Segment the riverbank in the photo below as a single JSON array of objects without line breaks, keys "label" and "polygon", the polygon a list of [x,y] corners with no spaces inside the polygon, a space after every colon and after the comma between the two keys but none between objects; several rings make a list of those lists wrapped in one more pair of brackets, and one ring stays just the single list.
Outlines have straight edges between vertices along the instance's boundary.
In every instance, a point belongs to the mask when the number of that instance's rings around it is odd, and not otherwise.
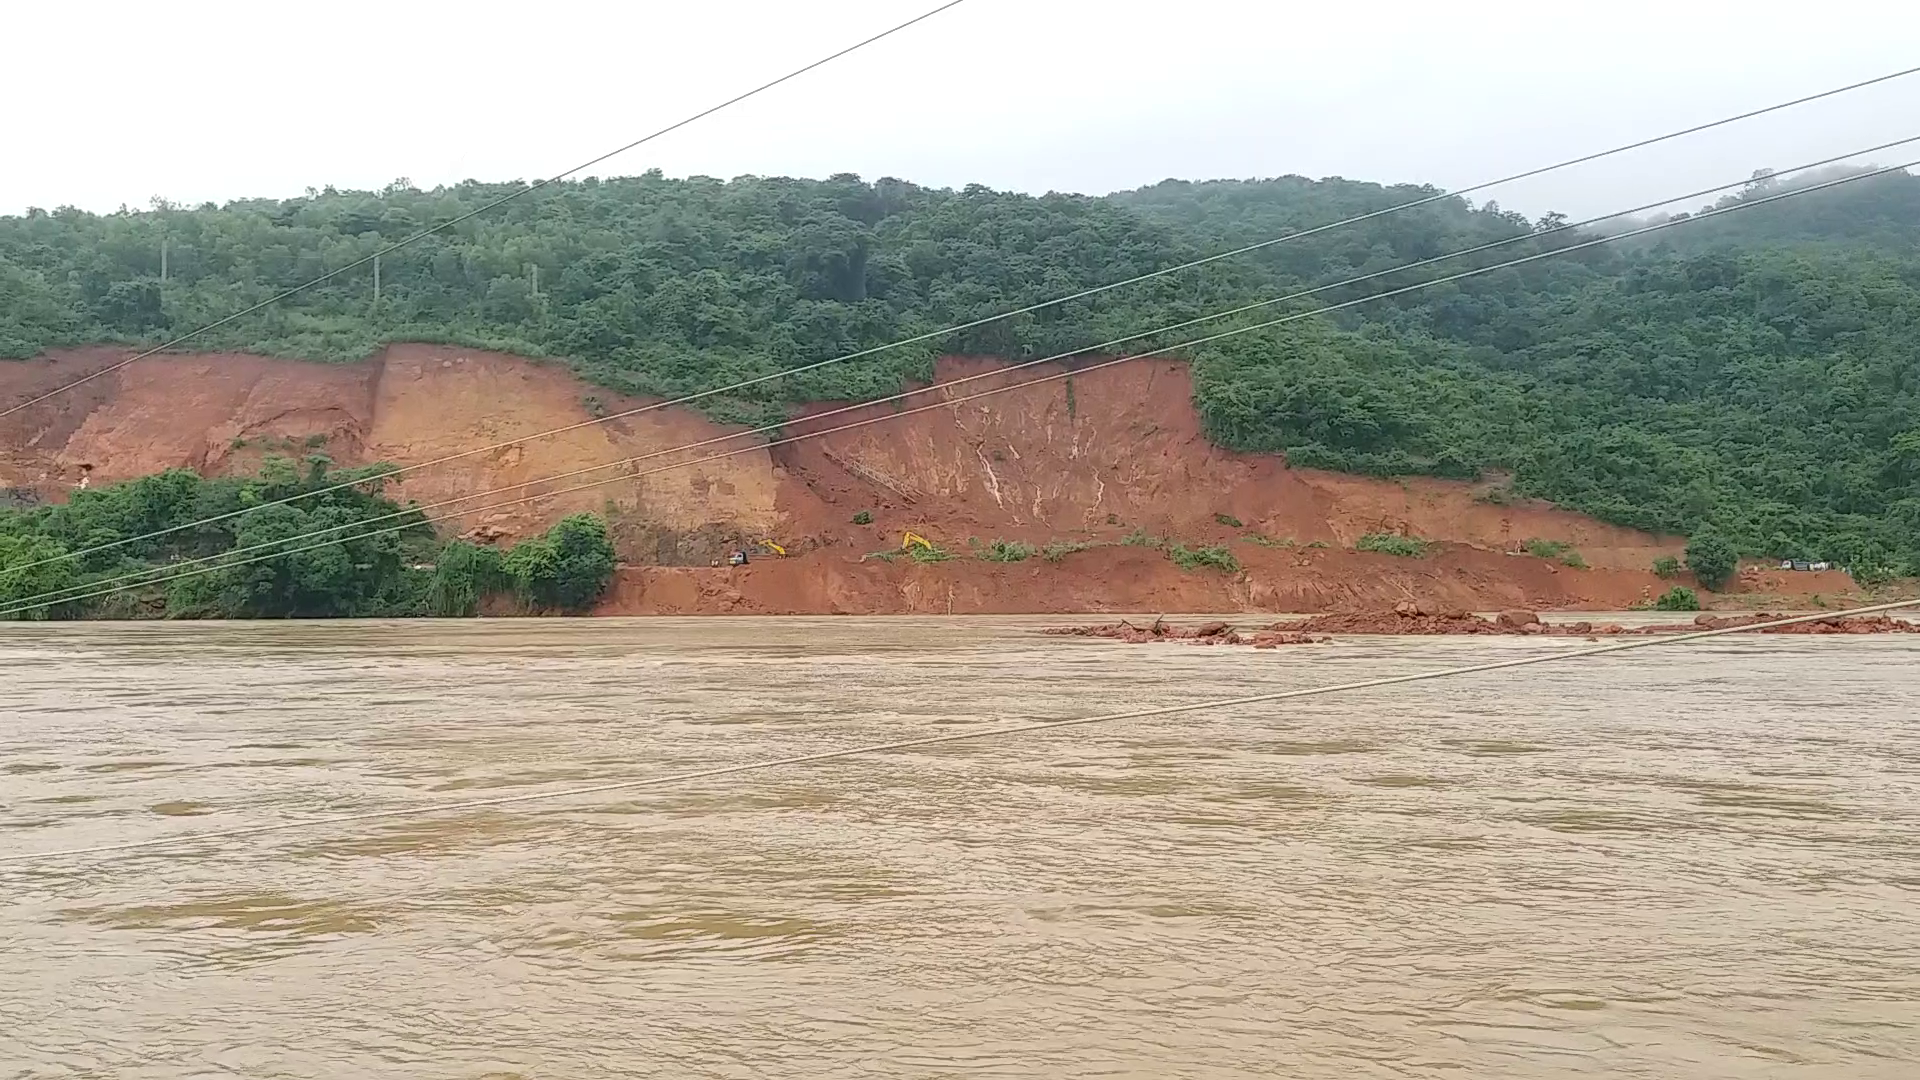
[{"label": "riverbank", "polygon": [[1159,618],[1142,624],[1126,619],[1111,623],[1044,628],[1046,635],[1108,639],[1130,644],[1177,643],[1205,645],[1249,645],[1259,649],[1331,643],[1335,634],[1365,636],[1492,636],[1600,638],[1626,636],[1654,636],[1758,626],[1754,633],[1810,636],[1920,633],[1920,625],[1909,618],[1885,615],[1845,617],[1839,616],[1782,626],[1761,626],[1789,616],[1771,613],[1725,616],[1702,613],[1689,622],[1654,622],[1628,626],[1617,620],[1543,620],[1536,611],[1508,610],[1490,618],[1460,610],[1439,610],[1405,602],[1391,611],[1322,615],[1251,628],[1238,627],[1225,620],[1209,620],[1186,628]]}]

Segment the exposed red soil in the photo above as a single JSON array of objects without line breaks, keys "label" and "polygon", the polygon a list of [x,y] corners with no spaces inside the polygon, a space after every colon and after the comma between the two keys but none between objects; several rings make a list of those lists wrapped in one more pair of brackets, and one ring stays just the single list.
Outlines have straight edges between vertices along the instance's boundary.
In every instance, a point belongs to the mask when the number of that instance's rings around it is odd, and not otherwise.
[{"label": "exposed red soil", "polygon": [[[833,531],[858,509],[872,509],[883,523],[951,537],[971,535],[1038,541],[1074,534],[1107,535],[1136,528],[1189,543],[1222,543],[1247,535],[1343,547],[1370,532],[1398,532],[1498,551],[1519,550],[1529,537],[1563,540],[1577,548],[1590,566],[1645,571],[1657,555],[1679,553],[1681,543],[1607,525],[1536,502],[1503,506],[1475,499],[1484,487],[1436,480],[1389,481],[1288,467],[1278,456],[1235,454],[1210,443],[1193,408],[1188,368],[1175,360],[1146,359],[775,448],[774,455],[831,515],[817,525]],[[974,379],[928,400],[964,396],[1062,371],[1057,365],[1004,373],[996,361],[950,356],[938,364],[938,380]],[[788,426],[796,434],[893,415],[895,405],[879,405]],[[837,407],[824,405],[807,410],[811,416]]]},{"label": "exposed red soil", "polygon": [[[252,471],[268,453],[297,458],[318,450],[344,467],[374,462],[417,463],[592,419],[592,397],[609,413],[645,404],[584,385],[561,366],[479,351],[424,345],[395,345],[358,364],[316,364],[228,353],[154,356],[0,421],[0,488],[23,488],[50,499],[64,498],[89,464],[94,486],[177,467],[213,474]],[[779,476],[762,448],[734,457],[456,518],[449,531],[475,529],[508,541],[541,529],[568,513],[617,507],[634,525],[633,545],[649,544],[659,532],[692,533],[712,522],[727,522],[748,533],[774,529]],[[400,499],[435,503],[726,435],[726,431],[690,410],[662,409],[454,461],[407,475],[388,487]],[[122,350],[86,349],[20,362],[0,362],[0,403],[25,399],[125,358]],[[450,513],[652,468],[709,452],[655,458],[562,481],[517,488],[448,508]]]},{"label": "exposed red soil", "polygon": [[[1184,364],[1151,358],[907,416],[884,404],[824,418],[831,405],[812,406],[786,430],[792,436],[872,418],[868,425],[771,447],[683,408],[662,408],[409,473],[388,490],[425,504],[522,484],[448,509],[461,510],[609,478],[605,486],[455,517],[445,529],[507,543],[580,509],[609,514],[623,564],[604,613],[1001,613],[1380,610],[1405,601],[1457,608],[1623,609],[1667,589],[1648,569],[1655,556],[1679,553],[1680,542],[1617,528],[1537,503],[1498,505],[1480,498],[1486,487],[1434,480],[1387,481],[1288,467],[1278,457],[1228,453],[1204,438]],[[362,364],[325,365],[230,354],[157,355],[0,421],[0,488],[62,500],[87,471],[96,486],[180,465],[211,474],[255,469],[264,455],[324,452],[339,464],[416,463],[650,404],[581,383],[560,365],[448,346],[394,345]],[[24,399],[125,358],[127,351],[99,347],[0,364],[0,404]],[[985,359],[953,357],[939,361],[937,379],[981,378],[907,403],[908,408],[1064,370],[1053,366],[1007,374]],[[1190,547],[1227,546],[1242,568],[1182,570],[1157,549],[1122,544],[1136,530]],[[1849,592],[1844,575],[1753,572],[1742,588],[1765,597]],[[1091,545],[1056,560],[993,563],[967,557],[970,540]],[[1400,532],[1438,542],[1417,560],[1347,550],[1362,534]],[[959,557],[935,565],[862,558],[897,548],[911,530]],[[1571,543],[1591,569],[1575,569],[1522,552],[1531,537]],[[727,550],[769,538],[794,556],[716,568]],[[627,464],[555,482],[533,481],[625,459]]]},{"label": "exposed red soil", "polygon": [[997,614],[1166,611],[1175,612],[1304,612],[1382,607],[1414,595],[1464,607],[1493,608],[1517,605],[1567,609],[1618,610],[1639,599],[1653,576],[1625,571],[1575,571],[1532,560],[1452,544],[1420,560],[1339,550],[1276,551],[1235,544],[1241,571],[1182,570],[1158,550],[1118,545],[1079,551],[1052,563],[1038,557],[1012,564],[963,560],[934,564],[850,558],[826,550],[791,559],[759,559],[742,568],[628,567],[619,572],[606,610],[623,614]]}]

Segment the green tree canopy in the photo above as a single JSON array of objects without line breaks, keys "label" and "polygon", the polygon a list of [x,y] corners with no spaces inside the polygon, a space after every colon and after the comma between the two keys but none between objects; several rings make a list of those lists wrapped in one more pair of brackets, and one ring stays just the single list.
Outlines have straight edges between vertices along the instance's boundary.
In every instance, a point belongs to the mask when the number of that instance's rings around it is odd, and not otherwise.
[{"label": "green tree canopy", "polygon": [[[616,567],[608,525],[595,514],[576,514],[505,552],[456,540],[442,545],[421,516],[381,495],[382,467],[330,472],[320,460],[301,473],[283,459],[269,459],[258,476],[209,478],[178,470],[81,492],[63,506],[0,510],[0,609],[35,604],[4,618],[37,619],[109,616],[236,619],[389,616],[473,616],[490,597],[509,598],[538,611],[586,612],[605,595]],[[102,551],[88,549],[154,532],[166,533]],[[198,522],[242,508],[257,508],[224,521]],[[358,480],[334,492],[323,489]]]},{"label": "green tree canopy", "polygon": [[1686,549],[1687,566],[1701,585],[1711,590],[1720,591],[1733,578],[1738,562],[1738,553],[1730,541],[1714,532],[1703,532],[1691,537]]},{"label": "green tree canopy", "polygon": [[542,536],[517,543],[506,557],[505,567],[530,605],[538,610],[581,613],[590,609],[604,594],[611,581],[616,564],[611,538],[604,520],[592,514],[576,514],[563,519]]}]

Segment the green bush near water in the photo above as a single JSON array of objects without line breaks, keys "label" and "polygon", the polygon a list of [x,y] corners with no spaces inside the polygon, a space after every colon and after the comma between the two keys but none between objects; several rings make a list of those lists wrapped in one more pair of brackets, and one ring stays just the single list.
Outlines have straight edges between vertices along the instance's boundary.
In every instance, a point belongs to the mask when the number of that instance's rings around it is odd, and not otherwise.
[{"label": "green bush near water", "polygon": [[[73,562],[64,558],[68,551],[52,537],[32,535],[0,535],[0,607],[12,607],[24,601],[51,593],[64,593],[73,590],[78,576]],[[73,602],[30,608],[4,617],[36,621],[67,616],[77,607]]]},{"label": "green bush near water", "polygon": [[502,566],[521,598],[534,610],[575,614],[587,611],[604,595],[616,567],[615,553],[605,522],[594,514],[575,514],[559,521],[543,535],[520,542],[508,552]]},{"label": "green bush near water", "polygon": [[43,551],[59,551],[61,561],[27,569],[28,581],[9,573],[0,600],[10,606],[39,598],[49,573],[59,576],[70,597],[126,585],[129,596],[80,597],[18,614],[27,617],[78,617],[108,613],[196,618],[325,617],[410,614],[422,597],[426,575],[409,567],[430,557],[437,544],[421,516],[381,496],[383,466],[333,471],[324,456],[312,455],[299,467],[285,458],[269,458],[255,477],[203,478],[188,470],[172,470],[124,483],[75,492],[65,504],[0,511],[0,534]]},{"label": "green bush near water", "polygon": [[574,612],[589,608],[606,592],[615,564],[606,523],[594,515],[576,515],[503,554],[460,541],[442,545],[420,514],[381,495],[384,466],[335,471],[317,454],[301,470],[285,459],[268,459],[257,476],[204,478],[182,469],[75,493],[66,504],[0,511],[0,610],[44,599],[48,602],[0,617],[32,619],[100,617],[251,618],[472,615],[488,595],[511,591],[532,609]]},{"label": "green bush near water", "polygon": [[424,614],[439,617],[470,617],[478,614],[482,601],[493,595],[514,590],[516,584],[512,573],[507,569],[504,557],[497,549],[457,540],[447,544],[438,555],[424,603]]},{"label": "green bush near water", "polygon": [[1653,605],[1656,610],[1669,611],[1698,611],[1701,607],[1697,593],[1683,586],[1675,586],[1655,599]]}]

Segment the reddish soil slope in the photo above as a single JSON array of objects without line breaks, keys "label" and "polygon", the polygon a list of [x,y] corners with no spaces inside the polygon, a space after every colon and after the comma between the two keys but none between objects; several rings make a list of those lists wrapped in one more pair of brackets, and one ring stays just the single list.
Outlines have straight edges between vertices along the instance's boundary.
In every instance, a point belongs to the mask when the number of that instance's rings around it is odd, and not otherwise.
[{"label": "reddish soil slope", "polygon": [[[322,365],[239,355],[170,355],[151,358],[0,421],[0,487],[28,488],[47,498],[63,497],[90,464],[93,484],[109,483],[180,465],[212,474],[252,470],[268,453],[297,457],[319,450],[343,465],[422,462],[593,419],[590,397],[609,413],[643,404],[580,384],[564,367],[479,351],[399,344],[364,364]],[[658,456],[661,450],[724,436],[726,431],[687,410],[662,409],[455,461],[407,475],[393,489],[402,498],[432,504],[631,458],[625,465],[470,500],[439,512],[454,513],[599,480],[629,477],[603,487],[461,516],[447,526],[458,532],[479,526],[508,540],[541,529],[569,511],[604,510],[611,499],[641,538],[698,531],[716,522],[758,533],[777,527],[777,477],[764,449],[638,479],[630,475],[712,452]],[[124,354],[90,349],[22,363],[0,363],[0,402],[19,400],[120,359]],[[751,441],[733,440],[712,449],[752,446]]]},{"label": "reddish soil slope", "polygon": [[[608,612],[907,613],[1371,609],[1411,599],[1468,607],[1621,608],[1663,587],[1645,568],[1680,545],[1537,504],[1491,505],[1469,485],[1427,480],[1391,482],[1286,467],[1278,458],[1223,452],[1203,437],[1183,364],[1144,360],[907,416],[884,404],[826,418],[818,405],[787,429],[792,436],[871,419],[870,424],[777,446],[737,437],[688,409],[660,409],[422,470],[396,485],[399,496],[430,504],[512,485],[529,485],[450,507],[449,530],[512,540],[582,508],[610,513],[625,561]],[[254,469],[264,455],[324,452],[341,464],[420,462],[645,405],[581,383],[560,366],[454,347],[398,344],[360,365],[320,365],[234,354],[153,357],[0,422],[0,487],[62,499],[89,465],[95,485],[181,465],[212,473]],[[908,529],[959,555],[995,539],[1093,544],[1059,560],[997,564],[964,557],[936,565],[861,557],[897,547]],[[19,400],[124,358],[125,352],[91,348],[0,366],[0,403]],[[1156,549],[1120,544],[1135,529],[1184,545],[1228,544],[1243,570],[1182,570]],[[991,361],[951,357],[939,363],[939,380],[979,376],[948,398],[1059,371],[1056,367],[1004,375]],[[1363,533],[1402,532],[1445,543],[1421,560],[1344,551]],[[1572,543],[1592,569],[1577,570],[1512,551],[1532,536]],[[732,569],[710,566],[734,545],[772,538],[793,554]],[[1843,594],[1846,583],[1792,574],[1772,587]],[[484,511],[477,508],[605,478],[607,486]],[[535,486],[530,481],[620,461],[625,464]],[[664,471],[662,467],[736,449],[732,456]]]}]

